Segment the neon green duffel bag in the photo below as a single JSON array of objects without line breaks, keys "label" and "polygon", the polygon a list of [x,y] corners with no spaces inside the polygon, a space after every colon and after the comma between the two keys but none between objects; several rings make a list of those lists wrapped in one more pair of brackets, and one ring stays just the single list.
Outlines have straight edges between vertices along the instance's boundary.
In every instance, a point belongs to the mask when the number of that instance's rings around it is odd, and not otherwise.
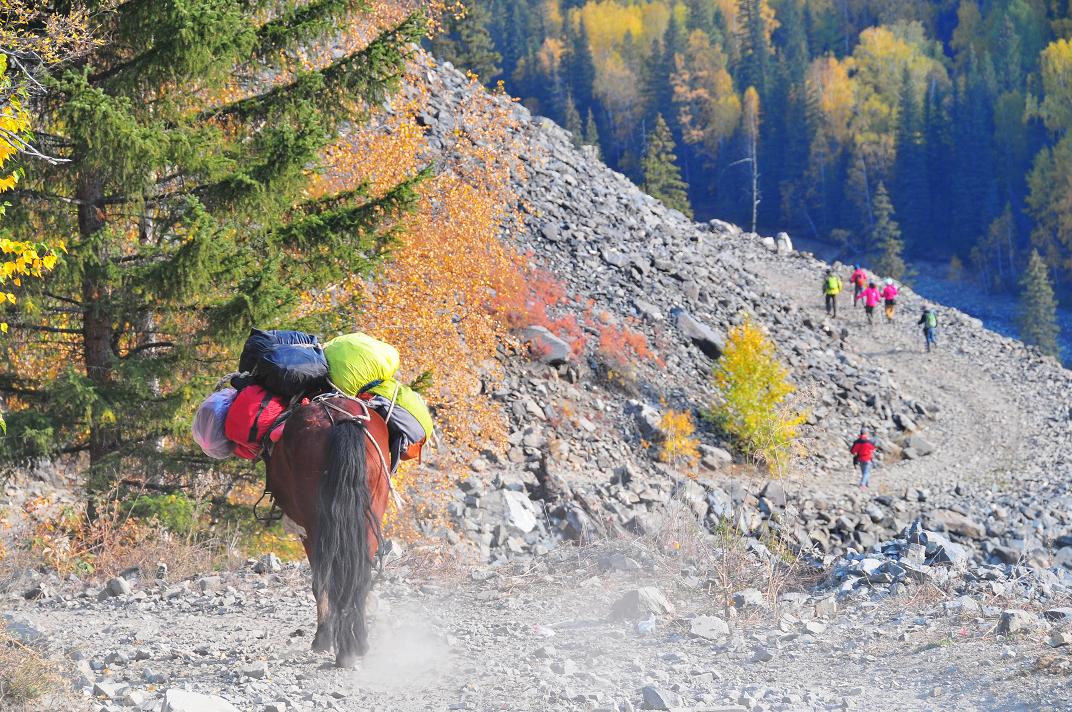
[{"label": "neon green duffel bag", "polygon": [[345,394],[355,396],[372,383],[391,380],[399,369],[400,359],[397,348],[363,333],[358,332],[337,337],[324,345],[324,354],[328,364],[330,381]]}]

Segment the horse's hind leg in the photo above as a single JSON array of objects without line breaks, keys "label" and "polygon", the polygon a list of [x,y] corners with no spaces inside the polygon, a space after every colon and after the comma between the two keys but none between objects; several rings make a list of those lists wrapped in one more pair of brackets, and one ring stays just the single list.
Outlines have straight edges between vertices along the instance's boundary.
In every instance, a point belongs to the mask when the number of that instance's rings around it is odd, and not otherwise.
[{"label": "horse's hind leg", "polygon": [[329,618],[331,614],[329,606],[328,595],[327,591],[313,592],[316,596],[317,610],[317,627],[312,646],[313,651],[318,652],[329,652],[334,645]]},{"label": "horse's hind leg", "polygon": [[[317,577],[313,575],[313,592],[317,608],[317,626],[315,635],[311,646],[313,651],[318,653],[329,652],[334,646],[333,635],[329,624],[330,610],[327,590],[318,590]],[[316,560],[313,539],[306,537],[303,542],[311,567],[316,571]]]}]

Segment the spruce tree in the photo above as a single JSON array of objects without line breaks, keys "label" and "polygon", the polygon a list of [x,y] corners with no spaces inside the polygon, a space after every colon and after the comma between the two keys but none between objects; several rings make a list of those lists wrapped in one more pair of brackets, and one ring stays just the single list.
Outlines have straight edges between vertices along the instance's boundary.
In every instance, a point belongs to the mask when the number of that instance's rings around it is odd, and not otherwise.
[{"label": "spruce tree", "polygon": [[1057,339],[1059,331],[1056,320],[1056,302],[1053,289],[1050,283],[1048,267],[1037,251],[1033,250],[1026,269],[1020,281],[1020,302],[1019,325],[1021,338],[1026,344],[1035,345],[1044,353],[1056,357],[1060,356]]},{"label": "spruce tree", "polygon": [[896,143],[896,160],[894,168],[893,199],[900,224],[903,228],[910,245],[931,245],[928,220],[930,212],[930,197],[926,150],[924,143],[922,111],[918,99],[918,89],[907,66],[903,71]]},{"label": "spruce tree", "polygon": [[946,108],[950,98],[936,87],[925,92],[923,111],[924,135],[924,157],[926,168],[928,195],[928,223],[930,234],[943,244],[948,244],[952,229],[952,219],[950,207],[953,201],[951,180],[949,176],[949,167],[953,162],[953,130],[950,113]]},{"label": "spruce tree", "polygon": [[[570,89],[578,111],[582,113],[589,110],[592,106],[596,72],[585,22],[581,21],[576,32],[570,32],[570,51],[568,57],[568,73]],[[567,27],[571,27],[571,23],[567,23]]]},{"label": "spruce tree", "polygon": [[646,149],[642,162],[644,182],[643,189],[650,195],[662,201],[667,206],[678,210],[690,218],[692,213],[688,198],[688,186],[682,178],[680,170],[676,164],[675,145],[669,128],[662,116],[658,114],[654,130],[648,136]]},{"label": "spruce tree", "polygon": [[567,94],[564,115],[563,126],[571,135],[573,143],[577,146],[582,145],[583,139],[583,132],[580,115],[571,95]]},{"label": "spruce tree", "polygon": [[880,275],[897,280],[905,279],[907,271],[903,256],[903,245],[900,228],[893,215],[893,207],[885,185],[880,182],[876,189],[873,201],[874,217],[875,221],[871,237],[871,247],[879,253],[875,262],[875,271]]},{"label": "spruce tree", "polygon": [[[371,272],[391,244],[392,226],[415,199],[418,178],[374,194],[364,189],[316,198],[308,195],[309,175],[343,123],[358,121],[388,96],[402,75],[411,45],[422,37],[423,20],[415,14],[356,50],[328,59],[330,44],[365,8],[350,0],[155,0],[120,3],[92,15],[105,42],[51,80],[49,101],[41,108],[40,127],[66,163],[28,169],[10,211],[23,233],[48,241],[67,240],[67,256],[47,282],[24,285],[12,329],[25,343],[48,341],[50,362],[29,371],[7,358],[0,374],[0,390],[16,394],[25,408],[11,416],[11,436],[0,443],[6,462],[59,453],[89,452],[95,487],[106,487],[118,472],[162,473],[166,462],[185,457],[172,436],[187,432],[190,408],[216,378],[232,370],[237,351],[251,326],[325,326],[329,321],[296,322],[293,316],[302,294]],[[314,68],[294,69],[294,53],[319,46],[326,58]]]},{"label": "spruce tree", "polygon": [[502,56],[503,73],[508,77],[512,77],[523,59],[529,54],[532,37],[527,3],[516,0],[492,0],[492,25]]},{"label": "spruce tree", "polygon": [[770,89],[772,53],[767,33],[767,22],[764,17],[765,0],[738,0],[738,39],[740,54],[737,76],[739,86],[745,87],[750,86],[755,87],[762,103],[768,99]]},{"label": "spruce tree", "polygon": [[988,57],[983,62],[972,59],[964,86],[955,103],[952,171],[947,167],[942,173],[950,177],[952,200],[952,249],[968,250],[976,239],[983,234],[990,222],[1000,211],[995,186],[992,107],[988,76],[994,73]]},{"label": "spruce tree", "polygon": [[490,12],[483,2],[472,1],[467,3],[466,12],[462,16],[449,15],[444,30],[431,40],[431,49],[438,59],[451,62],[460,69],[467,69],[476,74],[484,84],[490,84],[501,74],[503,57],[497,50],[489,29],[491,20]]},{"label": "spruce tree", "polygon": [[601,157],[602,153],[599,134],[597,124],[594,117],[593,111],[589,108],[584,129],[583,144],[596,148],[596,155]]}]

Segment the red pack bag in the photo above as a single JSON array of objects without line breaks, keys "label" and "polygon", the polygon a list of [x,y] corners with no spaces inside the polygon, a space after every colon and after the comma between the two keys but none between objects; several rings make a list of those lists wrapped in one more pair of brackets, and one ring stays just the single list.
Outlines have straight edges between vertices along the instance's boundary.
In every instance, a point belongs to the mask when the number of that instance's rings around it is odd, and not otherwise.
[{"label": "red pack bag", "polygon": [[241,390],[235,398],[227,413],[224,430],[227,438],[236,444],[234,454],[245,459],[254,460],[260,455],[263,439],[277,419],[287,409],[287,401],[256,385],[249,385]]}]

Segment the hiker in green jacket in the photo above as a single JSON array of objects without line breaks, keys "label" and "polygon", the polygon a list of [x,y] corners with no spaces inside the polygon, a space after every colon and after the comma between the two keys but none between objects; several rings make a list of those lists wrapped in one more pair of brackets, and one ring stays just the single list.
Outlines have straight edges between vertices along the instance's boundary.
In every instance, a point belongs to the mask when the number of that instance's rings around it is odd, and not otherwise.
[{"label": "hiker in green jacket", "polygon": [[931,350],[932,345],[937,348],[935,333],[937,325],[937,316],[934,309],[924,306],[918,324],[923,326],[925,341],[925,349],[928,354]]},{"label": "hiker in green jacket", "polygon": [[837,295],[842,291],[842,283],[839,277],[835,274],[831,268],[827,268],[822,287],[825,298],[825,306],[827,315],[837,318]]}]

